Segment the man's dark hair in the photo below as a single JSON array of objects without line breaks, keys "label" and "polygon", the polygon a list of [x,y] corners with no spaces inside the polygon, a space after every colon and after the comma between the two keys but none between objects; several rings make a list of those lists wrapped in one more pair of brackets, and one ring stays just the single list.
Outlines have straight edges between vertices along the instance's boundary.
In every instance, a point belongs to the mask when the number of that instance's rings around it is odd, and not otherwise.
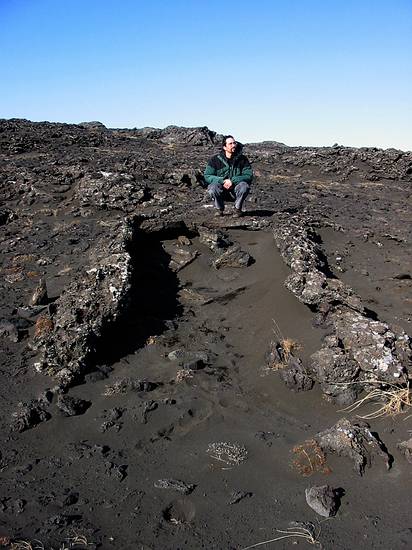
[{"label": "man's dark hair", "polygon": [[222,147],[226,146],[226,143],[227,139],[231,138],[233,139],[235,138],[231,135],[225,135],[224,137],[223,135],[222,142]]}]

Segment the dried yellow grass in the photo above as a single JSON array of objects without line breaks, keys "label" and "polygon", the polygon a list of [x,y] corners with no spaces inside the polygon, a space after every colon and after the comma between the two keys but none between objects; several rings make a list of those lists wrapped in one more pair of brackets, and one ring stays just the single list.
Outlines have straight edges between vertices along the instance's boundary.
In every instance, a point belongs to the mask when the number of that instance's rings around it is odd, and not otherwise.
[{"label": "dried yellow grass", "polygon": [[364,415],[356,415],[360,418],[367,420],[388,416],[393,417],[406,413],[412,407],[410,382],[405,386],[400,386],[383,382],[376,382],[382,386],[375,388],[351,405],[338,412],[352,412],[358,409],[362,406],[369,403],[378,401],[383,402],[376,410]]},{"label": "dried yellow grass", "polygon": [[294,352],[299,350],[300,348],[301,350],[301,344],[294,340],[290,338],[287,338],[280,341],[280,344],[282,348],[285,358],[288,359]]},{"label": "dried yellow grass", "polygon": [[281,360],[273,362],[273,363],[266,366],[266,369],[270,371],[276,371],[282,369],[286,367],[290,358],[294,355],[295,352],[301,349],[301,344],[295,340],[291,338],[285,338],[278,324],[275,319],[272,319],[273,325],[273,333],[276,339],[276,343]]}]

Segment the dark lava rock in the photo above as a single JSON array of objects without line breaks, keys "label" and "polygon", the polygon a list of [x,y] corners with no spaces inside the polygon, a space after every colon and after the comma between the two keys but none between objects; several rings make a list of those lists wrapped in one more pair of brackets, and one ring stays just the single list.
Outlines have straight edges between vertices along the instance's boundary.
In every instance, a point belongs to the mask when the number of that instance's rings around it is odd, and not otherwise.
[{"label": "dark lava rock", "polygon": [[[322,349],[311,356],[311,368],[315,378],[321,383],[322,390],[331,398],[340,404],[350,404],[355,400],[359,392],[371,381],[379,382],[402,383],[406,382],[406,373],[412,366],[412,351],[410,338],[403,330],[394,328],[369,316],[360,299],[352,289],[331,275],[321,250],[317,244],[320,240],[310,223],[304,217],[295,215],[282,221],[274,229],[274,236],[278,247],[285,261],[292,268],[292,273],[285,282],[288,289],[295,294],[298,299],[322,314],[323,322],[332,329],[333,334],[325,339]],[[356,381],[357,389],[352,385]]]},{"label": "dark lava rock", "polygon": [[101,426],[101,431],[104,432],[113,427],[114,427],[118,430],[122,429],[121,428],[121,424],[117,422],[122,416],[125,411],[125,409],[119,407],[115,407],[104,412],[104,416],[105,420]]},{"label": "dark lava rock", "polygon": [[194,518],[196,513],[196,509],[194,503],[190,500],[186,498],[181,498],[174,501],[167,507],[163,511],[163,518],[167,521],[176,525],[190,523]]},{"label": "dark lava rock", "polygon": [[150,195],[145,184],[138,183],[132,174],[107,172],[102,170],[99,173],[82,178],[79,185],[78,192],[79,203],[85,206],[93,206],[105,210],[114,210],[131,211],[139,204],[149,199]]},{"label": "dark lava rock", "polygon": [[79,493],[75,492],[70,492],[63,498],[62,502],[62,506],[71,506],[75,504],[79,501]]},{"label": "dark lava rock", "polygon": [[232,491],[230,497],[229,501],[226,503],[229,505],[237,504],[237,503],[246,498],[249,498],[253,496],[253,492],[237,491]]},{"label": "dark lava rock", "polygon": [[110,478],[111,476],[119,481],[121,481],[127,476],[127,472],[128,466],[126,465],[118,465],[114,463],[108,461],[105,465],[106,465],[106,472]]},{"label": "dark lava rock", "polygon": [[311,356],[310,368],[314,375],[321,385],[322,391],[337,404],[341,406],[346,406],[352,404],[357,398],[362,389],[362,384],[352,384],[353,381],[358,380],[360,369],[359,365],[344,352],[341,348],[339,342],[335,337],[325,338],[323,347]]},{"label": "dark lava rock", "polygon": [[67,527],[73,524],[74,523],[79,522],[82,518],[82,516],[77,514],[57,514],[50,517],[47,522],[48,523],[55,526],[62,527]]},{"label": "dark lava rock", "polygon": [[37,365],[38,371],[47,368],[49,373],[53,373],[61,385],[66,387],[73,383],[86,369],[95,350],[96,342],[102,335],[106,327],[114,323],[121,312],[129,304],[131,283],[131,258],[128,251],[129,243],[133,236],[133,226],[129,220],[120,224],[110,239],[97,245],[92,255],[92,263],[93,267],[69,285],[55,303],[56,311],[53,317],[53,330],[37,335],[36,343],[43,356]]},{"label": "dark lava rock", "polygon": [[213,264],[216,269],[232,267],[233,268],[247,267],[253,262],[253,258],[247,252],[242,250],[239,245],[235,244],[223,252],[213,263]]},{"label": "dark lava rock", "polygon": [[11,342],[16,343],[19,341],[19,334],[16,326],[12,322],[3,320],[4,321],[0,321],[0,337],[7,337]]},{"label": "dark lava rock", "polygon": [[45,410],[44,403],[35,400],[27,404],[21,404],[19,408],[12,416],[11,429],[14,431],[22,432],[50,419],[51,417],[50,413]]},{"label": "dark lava rock", "polygon": [[159,384],[157,383],[146,380],[134,379],[127,377],[116,380],[114,383],[113,383],[106,387],[105,395],[112,395],[128,393],[129,391],[144,392],[144,393],[152,391],[157,388]]},{"label": "dark lava rock", "polygon": [[268,447],[272,446],[274,441],[273,440],[280,436],[279,435],[272,432],[270,432],[260,431],[255,433],[255,437],[265,443]]},{"label": "dark lava rock", "polygon": [[187,370],[194,370],[194,371],[203,369],[205,366],[203,359],[199,358],[195,359],[193,359],[183,364],[183,368]]},{"label": "dark lava rock", "polygon": [[60,395],[57,402],[57,406],[61,411],[64,416],[74,416],[83,414],[89,408],[91,404],[89,401],[84,400],[74,397],[66,395]]},{"label": "dark lava rock", "polygon": [[228,237],[219,229],[214,229],[202,226],[198,228],[199,237],[199,241],[207,246],[214,252],[218,252],[226,249],[233,244]]},{"label": "dark lava rock", "polygon": [[398,447],[399,451],[403,454],[407,461],[412,464],[412,437],[411,439],[398,443],[397,447]]},{"label": "dark lava rock", "polygon": [[186,495],[191,493],[196,488],[196,484],[188,484],[184,481],[173,479],[160,479],[154,482],[154,487],[160,489],[168,489],[172,490],[177,491]]},{"label": "dark lava rock", "polygon": [[140,133],[149,139],[161,141],[168,144],[181,143],[190,144],[195,146],[199,146],[217,143],[221,142],[222,136],[213,131],[210,130],[206,127],[184,128],[173,125],[170,125],[163,129],[153,128],[149,127],[136,130],[136,132]]},{"label": "dark lava rock", "polygon": [[350,458],[353,462],[355,471],[360,475],[364,474],[365,466],[372,466],[372,455],[378,455],[383,459],[388,469],[391,467],[392,458],[387,452],[385,447],[378,437],[370,431],[369,425],[365,422],[351,422],[345,418],[341,418],[333,427],[317,434],[314,438],[324,452],[333,452],[340,456],[344,456]]},{"label": "dark lava rock", "polygon": [[169,266],[172,271],[177,272],[179,271],[191,263],[198,256],[199,252],[196,250],[188,250],[185,248],[175,246],[171,251],[168,251],[170,255],[170,259]]},{"label": "dark lava rock", "polygon": [[305,494],[307,503],[315,512],[324,517],[334,517],[340,505],[340,499],[335,490],[328,485],[323,486],[314,486],[305,490]]},{"label": "dark lava rock", "polygon": [[307,373],[300,360],[293,357],[291,357],[284,368],[279,369],[279,373],[280,377],[289,389],[298,392],[311,390],[314,384],[313,380]]}]

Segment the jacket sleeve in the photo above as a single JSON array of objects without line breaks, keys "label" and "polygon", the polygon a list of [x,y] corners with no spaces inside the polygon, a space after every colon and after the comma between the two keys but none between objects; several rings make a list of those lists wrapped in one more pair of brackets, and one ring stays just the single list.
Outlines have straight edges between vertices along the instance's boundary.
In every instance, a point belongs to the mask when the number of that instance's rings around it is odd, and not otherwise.
[{"label": "jacket sleeve", "polygon": [[215,168],[211,165],[209,161],[204,172],[204,178],[207,184],[219,183],[223,183],[224,179],[225,178],[216,175],[216,168]]},{"label": "jacket sleeve", "polygon": [[240,174],[232,177],[232,181],[234,185],[242,181],[247,182],[245,183],[251,184],[253,179],[253,170],[251,165],[248,159],[246,157],[240,173]]}]

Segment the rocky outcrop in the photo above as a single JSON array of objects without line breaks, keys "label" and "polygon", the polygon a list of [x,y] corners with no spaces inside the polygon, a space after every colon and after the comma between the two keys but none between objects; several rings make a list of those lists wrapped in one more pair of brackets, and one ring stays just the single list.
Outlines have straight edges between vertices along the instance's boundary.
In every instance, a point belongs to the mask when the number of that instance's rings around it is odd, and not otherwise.
[{"label": "rocky outcrop", "polygon": [[144,183],[137,183],[134,175],[126,173],[117,173],[101,171],[93,177],[85,177],[80,180],[76,194],[82,207],[91,206],[104,210],[119,210],[125,212],[133,211],[137,205],[149,199],[150,195]]},{"label": "rocky outcrop", "polygon": [[99,343],[102,333],[108,325],[112,325],[127,307],[130,294],[132,269],[131,257],[128,249],[133,239],[134,221],[129,219],[112,228],[111,238],[97,244],[90,254],[91,267],[80,274],[78,279],[70,284],[54,304],[54,313],[51,318],[52,330],[45,333],[39,332],[36,336],[36,343],[42,357],[36,364],[37,369],[55,377],[62,387],[70,385],[84,372]]},{"label": "rocky outcrop", "polygon": [[159,140],[167,144],[182,143],[198,146],[220,143],[222,136],[204,126],[204,127],[187,128],[171,125],[163,129],[147,127],[136,131],[146,138],[154,140]]},{"label": "rocky outcrop", "polygon": [[332,333],[324,339],[323,347],[311,357],[310,369],[326,395],[340,404],[350,404],[369,383],[406,383],[408,373],[412,366],[412,352],[410,338],[404,331],[390,327],[384,323],[369,317],[359,297],[346,285],[331,274],[318,244],[319,239],[308,221],[301,217],[295,216],[284,220],[274,227],[274,237],[282,256],[292,271],[285,284],[297,298],[317,312],[319,321],[330,328]]},{"label": "rocky outcrop", "polygon": [[331,175],[341,181],[351,177],[356,177],[361,179],[366,177],[370,180],[378,180],[382,178],[411,180],[412,174],[412,153],[393,149],[383,150],[371,147],[354,148],[335,145],[331,147],[291,147],[275,142],[264,142],[257,144],[253,144],[253,149],[259,156],[263,156],[274,165],[292,165],[302,169],[309,167],[318,168],[324,175]]},{"label": "rocky outcrop", "polygon": [[408,439],[410,440],[401,441],[403,442],[398,443],[397,447],[401,453],[410,464],[412,464],[412,438]]},{"label": "rocky outcrop", "polygon": [[362,421],[352,422],[345,418],[341,418],[334,426],[319,433],[315,436],[315,440],[325,453],[332,452],[340,456],[346,457],[352,460],[355,471],[360,475],[364,473],[366,466],[370,467],[374,456],[378,456],[383,459],[388,469],[390,468],[392,459],[386,451],[386,448],[376,435],[371,432],[368,424]]}]

